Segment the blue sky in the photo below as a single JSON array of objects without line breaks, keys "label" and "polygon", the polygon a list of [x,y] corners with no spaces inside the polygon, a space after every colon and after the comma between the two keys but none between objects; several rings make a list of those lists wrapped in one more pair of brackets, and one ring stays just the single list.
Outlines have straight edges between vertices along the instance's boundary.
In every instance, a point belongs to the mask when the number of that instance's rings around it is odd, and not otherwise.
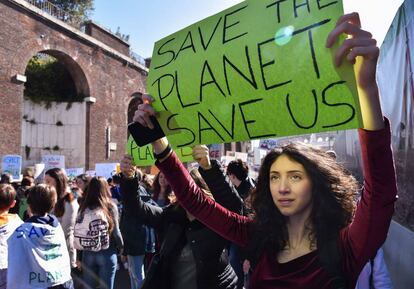
[{"label": "blue sky", "polygon": [[[131,48],[137,53],[144,57],[148,57],[152,55],[153,46],[156,41],[200,20],[234,5],[242,1],[239,0],[139,0],[95,0],[95,10],[92,15],[92,19],[101,25],[115,32],[120,26],[120,32],[124,34],[130,35],[130,40]],[[381,43],[398,8],[402,4],[403,0],[343,0],[345,12],[349,12],[356,11],[360,13],[362,23],[364,28],[372,32],[375,38]]]}]

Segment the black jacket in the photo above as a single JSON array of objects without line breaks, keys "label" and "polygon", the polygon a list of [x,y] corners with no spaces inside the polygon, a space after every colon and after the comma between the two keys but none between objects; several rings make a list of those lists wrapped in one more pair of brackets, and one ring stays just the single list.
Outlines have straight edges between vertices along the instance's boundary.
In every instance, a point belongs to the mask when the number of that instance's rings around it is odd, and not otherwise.
[{"label": "black jacket", "polygon": [[[135,256],[144,255],[146,251],[146,229],[143,223],[143,220],[134,213],[129,210],[123,210],[121,215],[120,228],[123,237],[124,243],[124,249],[123,254],[128,255]],[[137,189],[137,196],[144,197],[149,195],[145,189],[140,184]],[[124,195],[122,192],[122,187],[121,190],[121,194]],[[128,194],[131,192],[127,192]]]},{"label": "black jacket", "polygon": [[[143,222],[155,228],[159,233],[162,244],[159,254],[154,257],[147,274],[143,288],[160,289],[170,289],[170,281],[172,261],[181,251],[185,244],[189,241],[196,263],[197,289],[232,289],[236,287],[237,277],[228,262],[226,248],[228,244],[226,240],[196,220],[191,222],[187,219],[185,211],[179,205],[172,205],[162,208],[143,203],[137,196],[138,179],[127,179],[123,178],[120,183],[124,198],[125,211],[142,218]],[[213,162],[213,168],[206,171],[200,169],[200,173],[209,185],[211,191],[216,201],[230,210],[240,213],[242,209],[242,202],[236,191],[228,183],[218,163]]]}]

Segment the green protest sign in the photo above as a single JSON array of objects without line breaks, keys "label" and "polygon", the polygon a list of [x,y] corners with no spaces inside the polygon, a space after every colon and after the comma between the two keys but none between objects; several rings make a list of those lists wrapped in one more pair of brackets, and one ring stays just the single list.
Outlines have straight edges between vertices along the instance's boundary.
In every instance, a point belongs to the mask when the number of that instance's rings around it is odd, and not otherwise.
[{"label": "green protest sign", "polygon": [[334,27],[338,18],[343,14],[342,1],[324,0],[306,1],[280,0],[276,1],[245,1],[158,41],[155,45],[147,84],[149,93],[155,98],[154,107],[160,113],[159,121],[170,142],[178,148],[201,143],[205,144],[302,134],[314,132],[338,130],[360,127],[361,120],[358,100],[352,66],[348,63],[336,69],[332,61],[335,49],[325,48],[326,37]]},{"label": "green protest sign", "polygon": [[[150,166],[154,165],[155,161],[152,150],[152,146],[148,145],[141,147],[138,146],[133,139],[132,136],[129,136],[126,147],[126,153],[132,156],[134,164],[141,167],[146,166]],[[182,162],[188,162],[193,161],[192,153],[192,149],[189,147],[183,147],[175,150],[177,155]]]}]

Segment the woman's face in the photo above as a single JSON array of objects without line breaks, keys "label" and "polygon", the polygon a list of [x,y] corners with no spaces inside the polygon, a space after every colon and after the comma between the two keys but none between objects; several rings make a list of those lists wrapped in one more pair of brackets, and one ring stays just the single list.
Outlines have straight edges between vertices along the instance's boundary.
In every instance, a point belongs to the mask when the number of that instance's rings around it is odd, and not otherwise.
[{"label": "woman's face", "polygon": [[55,179],[50,176],[46,174],[45,174],[44,178],[44,182],[45,184],[55,188],[55,190],[57,185]]},{"label": "woman's face", "polygon": [[80,188],[83,192],[85,189],[85,182],[80,178],[76,178],[75,182],[77,187]]},{"label": "woman's face", "polygon": [[280,155],[271,166],[269,174],[270,189],[272,196],[272,198],[276,206],[283,215],[287,217],[303,217],[307,218],[310,214],[312,209],[312,183],[310,178],[302,164],[299,163],[290,159],[285,155]]},{"label": "woman's face", "polygon": [[161,172],[159,175],[158,181],[161,188],[162,187],[164,188],[168,186],[168,183],[165,177]]}]

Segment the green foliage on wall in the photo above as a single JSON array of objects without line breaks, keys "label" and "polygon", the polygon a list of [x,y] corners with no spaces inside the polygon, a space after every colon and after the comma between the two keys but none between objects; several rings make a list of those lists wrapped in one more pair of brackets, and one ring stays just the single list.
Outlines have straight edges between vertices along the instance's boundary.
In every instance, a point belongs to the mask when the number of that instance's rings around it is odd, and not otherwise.
[{"label": "green foliage on wall", "polygon": [[25,74],[27,77],[27,81],[25,84],[24,96],[36,103],[44,102],[49,103],[53,101],[60,102],[82,102],[85,96],[77,93],[73,79],[71,75],[64,65],[52,57],[39,55],[35,55],[29,62]]}]

